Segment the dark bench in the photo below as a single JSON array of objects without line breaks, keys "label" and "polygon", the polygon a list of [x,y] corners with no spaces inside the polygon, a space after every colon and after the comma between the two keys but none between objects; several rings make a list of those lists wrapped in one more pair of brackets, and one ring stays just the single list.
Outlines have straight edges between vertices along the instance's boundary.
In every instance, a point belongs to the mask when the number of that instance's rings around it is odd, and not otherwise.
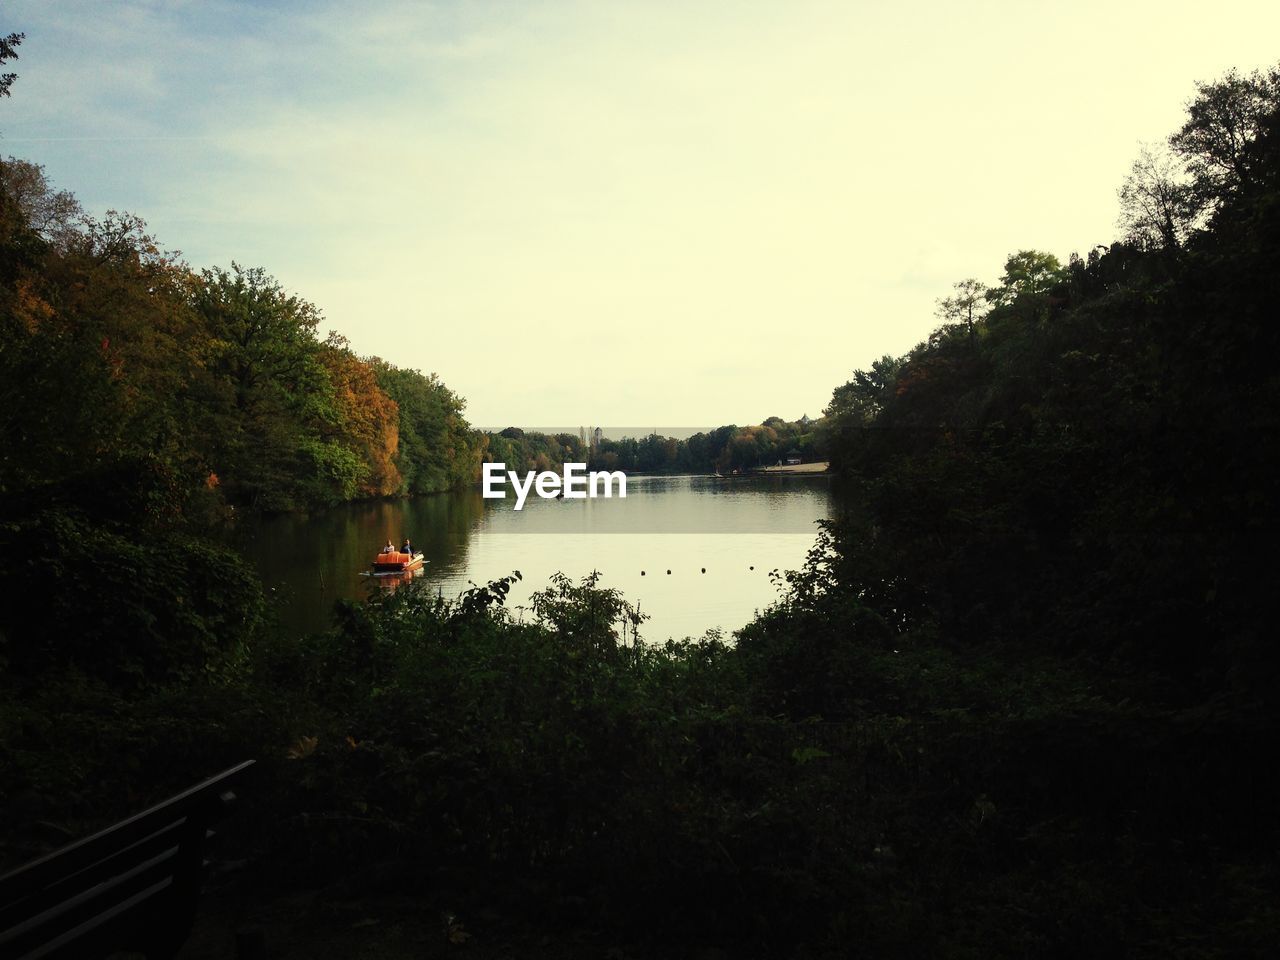
[{"label": "dark bench", "polygon": [[181,948],[193,925],[205,864],[204,853],[211,825],[223,817],[236,797],[231,788],[255,762],[250,760],[231,768],[155,806],[87,838],[71,844],[0,877],[0,956],[7,960],[65,957],[94,958],[125,950],[145,954],[148,958],[171,957]]}]

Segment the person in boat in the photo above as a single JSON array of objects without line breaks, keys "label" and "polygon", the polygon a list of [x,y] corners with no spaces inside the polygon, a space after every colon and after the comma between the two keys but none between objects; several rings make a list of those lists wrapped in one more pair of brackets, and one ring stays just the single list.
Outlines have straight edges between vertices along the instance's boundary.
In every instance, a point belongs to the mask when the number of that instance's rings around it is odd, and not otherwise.
[{"label": "person in boat", "polygon": [[381,551],[381,553],[386,554],[395,553],[396,549],[393,542],[389,539],[384,547]]},{"label": "person in boat", "polygon": [[401,548],[401,552],[407,554],[411,559],[414,552],[410,539],[406,537]]}]

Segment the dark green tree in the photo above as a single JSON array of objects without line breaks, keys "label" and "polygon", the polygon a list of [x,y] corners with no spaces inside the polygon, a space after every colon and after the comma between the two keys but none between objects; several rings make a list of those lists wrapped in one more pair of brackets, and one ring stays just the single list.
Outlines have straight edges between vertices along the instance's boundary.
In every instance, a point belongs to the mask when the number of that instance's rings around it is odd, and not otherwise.
[{"label": "dark green tree", "polygon": [[1280,107],[1280,67],[1243,75],[1231,70],[1217,82],[1197,84],[1197,96],[1187,108],[1188,118],[1181,129],[1170,137],[1170,147],[1184,162],[1191,179],[1195,200],[1201,209],[1211,212],[1228,198],[1240,192],[1249,192],[1260,186],[1263,173],[1259,158],[1251,146],[1257,142],[1266,122]]},{"label": "dark green tree", "polygon": [[[0,64],[19,58],[16,49],[25,38],[25,34],[12,32],[6,36],[0,38]],[[11,95],[11,88],[18,76],[14,73],[6,73],[0,76],[0,97],[7,97]]]}]

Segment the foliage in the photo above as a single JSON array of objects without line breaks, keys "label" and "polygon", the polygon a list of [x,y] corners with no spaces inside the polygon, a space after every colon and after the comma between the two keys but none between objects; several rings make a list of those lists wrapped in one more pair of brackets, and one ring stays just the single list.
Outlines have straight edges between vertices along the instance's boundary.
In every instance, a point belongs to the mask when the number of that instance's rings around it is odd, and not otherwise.
[{"label": "foliage", "polygon": [[[1009,259],[990,314],[975,322],[975,338],[945,328],[902,360],[890,390],[863,372],[835,392],[830,409],[834,459],[862,491],[869,527],[847,532],[840,542],[909,578],[944,635],[971,643],[1000,639],[1141,665],[1149,686],[1195,699],[1228,686],[1239,696],[1268,696],[1280,662],[1260,639],[1267,627],[1246,597],[1271,565],[1261,561],[1274,530],[1275,491],[1263,465],[1273,453],[1276,376],[1261,359],[1276,350],[1276,327],[1265,318],[1277,270],[1275,193],[1221,184],[1213,220],[1186,238],[1179,258],[1172,260],[1161,250],[1122,244],[1061,269],[1050,256],[1024,251]],[[1254,184],[1275,183],[1275,141],[1266,135],[1239,146],[1240,167]],[[1186,152],[1194,142],[1183,130],[1175,139]],[[1188,176],[1211,162],[1191,159]],[[1223,88],[1212,86],[1203,95],[1223,97]],[[1219,140],[1200,146],[1213,156]]]},{"label": "foliage", "polygon": [[285,290],[261,268],[215,268],[194,273],[174,254],[163,251],[138,218],[112,212],[100,220],[85,216],[70,193],[53,189],[40,167],[12,158],[0,164],[0,242],[4,247],[0,325],[0,433],[7,448],[23,455],[0,457],[0,490],[19,490],[74,475],[117,453],[156,453],[194,490],[205,489],[232,506],[264,511],[302,509],[358,498],[439,491],[475,481],[481,444],[462,417],[463,402],[438,380],[355,356],[341,337],[317,338],[322,317],[315,306]]},{"label": "foliage", "polygon": [[1280,67],[1243,76],[1232,70],[1216,82],[1197,84],[1197,96],[1188,107],[1188,117],[1182,128],[1169,138],[1170,147],[1184,161],[1197,203],[1212,212],[1225,203],[1264,188],[1269,180],[1274,188],[1274,172],[1269,170],[1264,154],[1257,150],[1280,107]]},{"label": "foliage", "polygon": [[[1062,264],[1037,250],[1014,253],[988,298],[969,280],[941,303],[941,328],[902,358],[885,357],[835,390],[821,430],[775,418],[675,442],[659,436],[608,445],[514,429],[476,438],[441,383],[314,340],[315,314],[261,273],[236,269],[192,277],[123,217],[90,226],[65,249],[31,226],[20,204],[0,194],[0,364],[51,409],[13,393],[17,414],[4,410],[0,569],[14,599],[0,614],[0,799],[9,833],[36,819],[55,832],[121,813],[249,752],[263,759],[237,847],[265,884],[351,885],[392,863],[395,890],[476,917],[501,913],[550,936],[582,921],[661,956],[729,947],[742,956],[1015,957],[1264,955],[1280,937],[1275,856],[1277,650],[1267,627],[1275,580],[1280,334],[1280,121],[1268,75],[1205,86],[1172,146],[1202,206],[1160,241],[1137,237]],[[340,603],[329,632],[294,641],[261,626],[261,598],[238,561],[199,538],[195,505],[213,457],[232,466],[224,486],[264,502],[310,502],[399,476],[421,490],[485,455],[528,467],[584,454],[597,464],[745,466],[805,437],[828,448],[860,509],[825,527],[801,569],[777,575],[781,600],[735,636],[646,645],[642,617],[615,591],[557,576],[521,611],[506,606],[517,571],[448,599],[416,582],[364,604]],[[279,443],[252,478],[234,458],[239,429]],[[59,404],[56,386],[69,370],[93,407]],[[185,416],[205,446],[170,428]],[[396,424],[401,445],[380,444]]]},{"label": "foliage", "polygon": [[368,361],[374,370],[379,387],[397,404],[399,440],[395,461],[406,492],[416,494],[456,488],[472,482],[478,477],[483,441],[469,426],[463,416],[465,401],[450,390],[435,374],[423,375],[418,371],[398,368],[376,357]]},{"label": "foliage", "polygon": [[343,499],[353,499],[357,494],[365,496],[385,496],[398,492],[403,483],[394,461],[399,445],[399,407],[378,385],[373,367],[354,356],[347,347],[345,339],[331,333],[319,355],[334,393],[334,439],[345,449],[353,452],[357,460],[365,469],[359,487],[345,492]]},{"label": "foliage", "polygon": [[28,228],[43,239],[57,245],[66,243],[75,235],[76,225],[84,219],[84,213],[75,197],[67,190],[55,191],[48,182],[41,167],[10,157],[0,163],[0,178],[3,182],[3,191],[17,206]]},{"label": "foliage", "polygon": [[100,679],[123,690],[221,673],[231,669],[261,628],[262,600],[257,581],[236,554],[173,526],[172,517],[180,492],[163,466],[154,463],[122,464],[113,475],[102,473],[79,482],[90,482],[102,506],[67,486],[41,491],[38,500],[6,503],[5,518],[0,525],[0,569],[4,572],[7,600],[0,612],[0,666],[18,682],[29,683],[71,672]]},{"label": "foliage", "polygon": [[[0,38],[0,63],[19,58],[16,49],[25,38],[24,34],[12,32],[6,36]],[[18,76],[13,73],[0,74],[0,97],[7,97],[11,95],[11,88]]]},{"label": "foliage", "polygon": [[588,444],[585,437],[566,433],[548,435],[512,427],[487,435],[486,461],[507,463],[508,469],[539,470],[555,469],[567,462],[586,462],[590,469],[646,473],[725,473],[775,465],[796,451],[805,462],[824,459],[826,447],[821,421],[788,422],[771,416],[762,424],[743,427],[729,425],[681,439],[651,434],[644,437],[604,438]]},{"label": "foliage", "polygon": [[1143,146],[1131,172],[1119,192],[1121,210],[1120,223],[1129,242],[1141,247],[1161,247],[1168,250],[1178,250],[1186,240],[1199,213],[1192,188],[1176,159],[1170,152],[1151,149]]},{"label": "foliage", "polygon": [[[1275,919],[1259,912],[1271,881],[1263,854],[1275,831],[1264,816],[1280,785],[1256,759],[1276,744],[1278,730],[1225,703],[1176,713],[1121,697],[1117,682],[1053,655],[1006,657],[998,646],[962,649],[939,643],[920,616],[886,617],[876,609],[891,595],[857,588],[832,536],[816,546],[806,567],[789,575],[785,600],[727,645],[718,635],[655,646],[623,639],[634,614],[615,592],[557,577],[520,616],[505,607],[512,574],[448,600],[416,583],[372,603],[340,605],[332,631],[295,642],[264,635],[232,675],[130,697],[74,675],[0,709],[0,725],[9,739],[3,782],[41,800],[45,815],[71,823],[93,803],[77,777],[102,776],[95,794],[128,811],[131,796],[255,745],[263,763],[240,828],[239,850],[266,871],[257,883],[332,886],[394,863],[392,891],[424,896],[468,919],[497,914],[538,931],[588,921],[663,956],[678,945],[718,944],[740,955],[841,955],[855,942],[866,956],[1066,956],[1140,950],[1179,957],[1189,930],[1244,954],[1276,935]],[[1242,816],[1241,795],[1255,798],[1257,815]],[[1128,903],[1122,924],[1113,918],[1116,902]],[[120,718],[95,729],[92,715]]]}]

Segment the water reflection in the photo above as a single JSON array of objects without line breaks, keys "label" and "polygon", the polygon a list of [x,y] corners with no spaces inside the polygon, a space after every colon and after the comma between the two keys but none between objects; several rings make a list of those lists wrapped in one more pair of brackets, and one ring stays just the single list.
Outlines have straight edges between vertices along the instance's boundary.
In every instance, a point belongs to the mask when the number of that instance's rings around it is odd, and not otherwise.
[{"label": "water reflection", "polygon": [[830,482],[823,476],[733,478],[687,477],[629,477],[627,499],[544,500],[531,496],[520,513],[512,509],[513,501],[484,500],[477,489],[400,501],[349,505],[307,516],[276,517],[243,526],[237,533],[238,547],[259,567],[283,627],[298,634],[326,628],[335,600],[362,598],[376,578],[379,590],[395,590],[403,579],[363,577],[381,544],[410,537],[429,562],[419,575],[447,596],[519,569],[525,578],[511,592],[507,603],[520,616],[533,591],[545,587],[551,574],[559,570],[576,579],[599,569],[603,586],[619,588],[653,618],[640,629],[647,640],[699,634],[710,628],[737,629],[776,597],[768,572],[799,567],[815,536],[815,521],[831,514]]},{"label": "water reflection", "polygon": [[482,501],[489,508],[486,517],[487,529],[495,533],[645,533],[690,533],[713,534],[744,533],[787,533],[811,535],[814,518],[827,515],[830,498],[829,479],[824,476],[774,476],[743,477],[657,476],[628,477],[627,498],[565,499],[542,499],[531,495],[520,512],[511,509],[515,499]]},{"label": "water reflection", "polygon": [[394,594],[396,590],[405,584],[425,576],[427,567],[423,565],[415,568],[393,573],[380,573],[366,572],[360,575],[367,578],[367,585],[369,592],[376,591],[384,595]]}]

